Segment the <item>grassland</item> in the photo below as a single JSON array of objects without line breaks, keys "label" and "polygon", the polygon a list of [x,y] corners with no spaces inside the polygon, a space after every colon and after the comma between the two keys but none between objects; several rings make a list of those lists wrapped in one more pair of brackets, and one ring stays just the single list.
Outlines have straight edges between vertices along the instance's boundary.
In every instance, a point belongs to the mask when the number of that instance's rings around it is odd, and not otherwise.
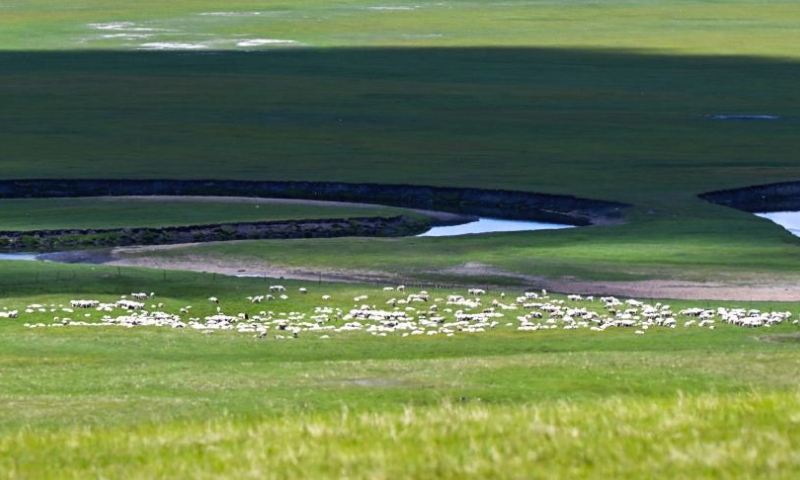
[{"label": "grassland", "polygon": [[[400,183],[516,189],[631,202],[626,225],[452,239],[355,239],[233,243],[147,254],[165,263],[186,258],[201,268],[222,262],[257,270],[266,265],[316,270],[365,270],[442,282],[530,283],[534,277],[616,280],[673,279],[798,285],[800,241],[768,221],[700,201],[696,195],[704,191],[800,178],[799,148],[800,6],[796,1],[684,0],[381,2],[304,0],[280,2],[186,0],[153,2],[31,0],[0,5],[0,178],[212,178]],[[276,340],[223,332],[211,335],[163,329],[23,328],[28,319],[1,319],[0,324],[0,477],[12,479],[161,478],[770,478],[797,478],[800,473],[797,326],[785,325],[766,330],[677,328],[636,335],[629,331],[494,332],[448,338],[378,338],[363,334]],[[157,270],[2,261],[0,265],[0,308],[65,302],[75,298],[113,299],[135,291],[153,291],[171,312],[192,303],[198,316],[216,311],[207,296],[216,295],[227,312],[254,308],[244,297],[264,292],[272,281]],[[293,291],[302,284],[311,290],[307,296],[292,294],[280,308],[308,313],[324,291],[343,309],[361,292],[380,305],[390,296],[375,285],[312,284],[280,280]],[[16,225],[64,225],[57,209],[22,209]],[[709,114],[779,114],[778,122],[712,121]],[[797,311],[800,304],[733,301],[724,305]],[[192,51],[136,52],[144,44],[178,43]],[[245,215],[229,206],[207,207],[201,217]],[[104,207],[78,223],[115,221]],[[176,216],[153,212],[135,221],[172,222]],[[720,307],[721,302],[673,302],[674,306]],[[289,40],[293,43],[240,46],[257,39]],[[35,321],[53,322],[50,313],[32,314]],[[497,272],[527,275],[526,280],[499,276]]]},{"label": "grassland", "polygon": [[[589,280],[702,278],[723,281],[731,276],[787,275],[790,283],[800,262],[797,240],[769,222],[702,202],[695,195],[710,190],[800,178],[797,111],[800,103],[795,83],[800,71],[795,25],[800,21],[797,2],[616,0],[600,2],[417,2],[412,6],[396,2],[232,2],[224,8],[197,0],[144,5],[98,1],[74,9],[47,0],[5,6],[2,23],[0,145],[0,178],[156,177],[303,180],[421,184],[519,189],[622,201],[634,204],[628,225],[585,231],[551,232],[424,243],[394,242],[254,244],[232,253],[249,257],[254,250],[287,266],[305,262],[313,269],[379,264],[403,275],[444,265],[458,267],[458,252],[496,269],[537,276],[565,275]],[[231,38],[293,39],[309,47],[240,52]],[[209,52],[133,52],[139,42],[208,42]],[[773,114],[783,118],[772,122],[725,122],[707,117],[718,113]],[[363,249],[359,258],[337,253]],[[125,40],[132,34],[155,35],[145,39]],[[232,252],[228,246],[208,253]],[[403,262],[392,253],[403,250]]]},{"label": "grassland", "polygon": [[[702,202],[695,195],[714,189],[785,180],[800,176],[796,155],[800,133],[793,116],[800,102],[793,84],[800,67],[792,61],[745,58],[693,57],[588,51],[522,49],[306,50],[256,54],[192,55],[169,53],[4,53],[0,74],[5,79],[4,98],[1,177],[128,177],[221,178],[406,183],[521,189],[629,202],[634,205],[628,225],[592,230],[444,241],[418,251],[415,244],[401,244],[406,264],[448,262],[449,252],[470,251],[499,269],[510,263],[525,274],[614,279],[629,271],[644,278],[675,278],[676,274],[702,276],[741,265],[737,273],[791,273],[798,264],[797,240],[767,221]],[[314,268],[337,262],[359,262],[330,251],[328,260],[312,265],[307,255],[308,243],[282,245],[284,264],[307,262]],[[723,122],[705,117],[718,112],[773,113],[785,118],[774,122]],[[395,268],[394,243],[370,242],[365,250]],[[339,243],[310,243],[312,252]]]},{"label": "grassland", "polygon": [[[111,0],[88,0],[78,6],[53,0],[33,0],[3,5],[3,17],[0,21],[0,45],[9,50],[133,49],[156,43],[181,43],[207,49],[259,49],[302,45],[316,47],[459,47],[464,46],[602,48],[734,55],[797,56],[800,44],[793,32],[800,22],[800,7],[791,0],[758,1],[750,0],[617,0],[589,1],[517,0],[498,2],[487,0],[461,0],[445,1],[299,0],[291,2],[244,0],[227,1],[223,4],[209,0],[188,0],[165,3],[149,0],[126,4]],[[242,41],[256,39],[291,40],[297,44],[236,45]]]},{"label": "grassland", "polygon": [[106,229],[132,227],[154,227],[215,224],[220,223],[359,217],[390,217],[404,213],[411,216],[420,215],[406,210],[384,207],[333,205],[277,201],[263,201],[256,199],[216,198],[176,198],[121,197],[115,198],[0,199],[0,230],[21,231],[55,229]]},{"label": "grassland", "polygon": [[[641,337],[629,330],[520,332],[501,328],[490,333],[440,338],[373,337],[365,333],[341,334],[326,340],[309,333],[295,340],[256,339],[229,331],[206,335],[191,330],[70,327],[30,330],[22,322],[52,322],[52,313],[35,314],[0,321],[0,469],[6,479],[89,478],[335,478],[548,478],[577,475],[588,478],[639,478],[646,476],[793,478],[800,468],[796,431],[800,396],[796,326],[786,325],[760,331],[738,328],[654,330]],[[131,291],[154,290],[168,312],[192,304],[198,317],[216,311],[206,296],[217,295],[224,311],[309,311],[324,293],[333,295],[330,306],[350,309],[353,296],[366,293],[376,305],[397,294],[380,290],[380,286],[288,282],[289,300],[254,307],[244,297],[265,291],[265,280],[133,269],[5,262],[0,307],[15,309],[34,303],[59,304],[78,297],[109,301]],[[733,302],[725,306],[797,310],[797,304]],[[673,308],[717,305],[713,303],[673,302]],[[295,294],[300,285],[310,288],[308,296]]]}]

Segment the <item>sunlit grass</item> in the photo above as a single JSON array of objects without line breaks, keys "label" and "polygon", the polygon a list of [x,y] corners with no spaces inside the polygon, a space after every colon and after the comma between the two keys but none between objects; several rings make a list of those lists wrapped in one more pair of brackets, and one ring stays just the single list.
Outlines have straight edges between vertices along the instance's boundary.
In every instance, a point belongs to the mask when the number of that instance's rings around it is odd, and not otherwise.
[{"label": "sunlit grass", "polygon": [[[269,311],[310,312],[329,293],[327,305],[347,310],[356,304],[354,297],[366,293],[370,304],[381,305],[398,293],[382,290],[383,285],[353,285],[284,281],[290,298],[254,305],[246,299],[279,281],[174,272],[2,261],[0,309],[22,309],[31,304],[55,305],[58,312],[30,313],[0,321],[0,470],[8,479],[165,478],[545,478],[576,476],[583,478],[641,478],[648,475],[701,478],[792,478],[798,471],[797,438],[800,404],[796,381],[800,373],[796,326],[789,323],[755,330],[720,324],[717,328],[650,329],[645,336],[628,330],[519,332],[503,324],[490,333],[458,335],[452,338],[375,337],[363,332],[337,334],[326,340],[310,332],[290,341],[222,331],[209,335],[188,329],[96,327],[24,328],[24,323],[53,323],[53,315],[97,322],[97,311],[62,312],[57,306],[77,297],[109,301],[135,291],[155,291],[163,310],[173,312],[189,304],[195,317],[214,314],[218,305],[226,313]],[[797,312],[797,304],[676,301],[672,308],[726,306]],[[430,289],[435,297],[463,290]],[[500,290],[492,290],[483,301],[500,300]],[[210,294],[219,297],[220,304],[207,301]]]},{"label": "sunlit grass", "polygon": [[421,408],[409,407],[399,411],[362,413],[344,408],[341,413],[289,415],[277,418],[195,420],[142,425],[128,429],[69,427],[54,430],[0,434],[0,466],[6,478],[71,479],[122,477],[133,479],[166,478],[357,478],[362,479],[463,478],[638,478],[647,477],[792,479],[800,472],[799,438],[795,433],[800,426],[800,399],[796,390],[779,393],[763,393],[679,395],[659,400],[611,398],[595,402],[557,402],[509,407],[447,404]]},{"label": "sunlit grass", "polygon": [[[111,49],[135,49],[152,43],[184,43],[207,49],[246,49],[236,44],[245,39],[278,39],[295,41],[300,45],[323,47],[429,46],[448,47],[464,46],[606,48],[685,53],[753,55],[796,57],[800,43],[790,32],[797,29],[800,10],[796,2],[785,0],[758,2],[747,0],[693,0],[689,1],[613,0],[598,2],[556,2],[549,0],[485,1],[436,1],[306,0],[291,2],[240,0],[222,3],[204,0],[122,3],[106,0],[83,2],[79,7],[52,0],[35,0],[3,6],[0,33],[1,48],[14,50]],[[127,28],[103,29],[96,25],[130,22]]]}]

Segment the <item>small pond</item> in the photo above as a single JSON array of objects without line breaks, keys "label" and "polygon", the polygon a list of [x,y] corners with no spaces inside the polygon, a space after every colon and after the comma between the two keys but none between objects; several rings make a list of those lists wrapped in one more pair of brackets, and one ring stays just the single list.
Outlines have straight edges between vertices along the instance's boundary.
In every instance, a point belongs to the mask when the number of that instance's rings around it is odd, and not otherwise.
[{"label": "small pond", "polygon": [[435,227],[418,236],[423,237],[457,236],[462,235],[488,233],[545,230],[556,229],[573,228],[573,226],[569,225],[540,222],[526,221],[507,220],[487,218],[481,218],[476,221],[459,225]]}]

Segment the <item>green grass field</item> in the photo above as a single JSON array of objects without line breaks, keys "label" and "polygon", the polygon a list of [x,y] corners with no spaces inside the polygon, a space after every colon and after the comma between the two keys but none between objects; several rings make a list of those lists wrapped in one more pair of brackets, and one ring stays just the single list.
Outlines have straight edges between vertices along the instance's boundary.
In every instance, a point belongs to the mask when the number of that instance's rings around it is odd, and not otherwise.
[{"label": "green grass field", "polygon": [[[583,232],[552,232],[441,242],[418,255],[414,243],[368,243],[362,260],[340,256],[335,248],[315,265],[307,258],[308,243],[279,245],[283,265],[306,262],[312,269],[384,259],[385,270],[407,272],[406,263],[453,264],[449,251],[469,251],[494,268],[539,276],[561,275],[610,280],[632,273],[640,278],[668,279],[711,276],[722,270],[758,275],[794,272],[799,260],[798,241],[770,222],[703,202],[695,195],[717,189],[800,178],[797,112],[800,102],[795,85],[800,67],[782,48],[791,43],[790,31],[765,22],[773,36],[730,37],[730,46],[762,44],[758,56],[702,56],[710,44],[654,27],[652,34],[684,42],[687,49],[605,49],[601,43],[557,48],[535,47],[534,28],[518,34],[522,47],[439,47],[294,49],[265,52],[214,54],[80,50],[1,53],[0,66],[2,114],[0,178],[128,177],[217,178],[402,183],[517,189],[622,201],[634,204],[628,224]],[[784,117],[774,122],[725,122],[706,117],[718,113],[769,113]],[[723,3],[724,8],[781,12],[782,21],[791,21],[790,4]],[[472,16],[456,9],[450,21],[466,23]],[[312,251],[325,251],[333,242],[310,243]],[[394,247],[408,252],[401,262],[394,261]],[[710,32],[700,21],[694,31]],[[741,25],[729,19],[729,27],[739,31]],[[627,5],[632,13],[645,7]]]},{"label": "green grass field", "polygon": [[[501,327],[490,333],[457,335],[453,338],[375,337],[359,331],[324,340],[311,332],[293,340],[256,339],[249,335],[223,331],[208,336],[192,330],[67,327],[30,330],[22,322],[50,322],[61,310],[0,320],[0,471],[8,479],[89,478],[423,478],[551,478],[558,476],[637,478],[644,476],[792,478],[800,469],[796,431],[799,412],[797,326],[789,325],[753,330],[739,327],[655,329],[640,337],[629,330],[519,332]],[[192,304],[196,316],[212,314],[216,306],[205,298],[216,295],[224,311],[310,311],[324,293],[334,297],[326,306],[351,309],[354,295],[369,294],[368,302],[380,305],[396,292],[383,292],[380,285],[347,285],[286,282],[290,299],[251,306],[244,297],[264,291],[275,282],[153,270],[5,262],[0,308],[23,309],[32,303],[59,305],[77,297],[111,301],[133,291],[153,290],[167,312]],[[796,311],[798,305],[732,302],[724,306]],[[689,306],[714,307],[710,302],[671,302],[675,310]],[[308,296],[296,294],[299,285],[309,288]],[[451,290],[434,290],[433,296],[446,296]]]},{"label": "green grass field", "polygon": [[420,216],[413,212],[388,207],[319,205],[310,204],[306,205],[292,202],[271,202],[247,199],[225,198],[204,199],[175,197],[175,198],[120,197],[118,198],[0,199],[0,230],[78,229],[176,226],[244,222],[358,217],[387,217],[403,214]]},{"label": "green grass field", "polygon": [[[0,4],[0,178],[156,178],[309,180],[518,189],[632,203],[625,225],[454,238],[316,240],[240,242],[146,253],[154,263],[187,260],[200,269],[223,263],[258,272],[273,267],[319,271],[358,271],[433,282],[531,284],[538,278],[688,281],[790,289],[800,282],[800,240],[765,219],[702,202],[696,195],[710,190],[799,179],[800,4],[792,0],[705,0],[319,1],[191,0],[152,2],[26,0]],[[800,473],[800,361],[797,326],[652,329],[642,336],[625,329],[521,332],[502,326],[488,333],[429,337],[375,337],[364,332],[281,340],[229,332],[107,327],[25,328],[26,322],[52,323],[59,310],[0,319],[0,479],[128,479],[327,478],[380,479],[548,478],[797,478]],[[349,310],[363,292],[378,306],[394,294],[374,285],[300,282],[121,267],[0,261],[0,312],[81,298],[109,301],[139,291],[151,292],[172,312],[191,303],[200,317],[216,311],[208,296],[218,296],[225,312],[266,309],[311,313],[323,293],[332,295],[331,305]],[[94,200],[0,200],[0,224],[20,228],[136,224],[318,216],[323,210],[209,203],[143,209],[124,201]],[[798,312],[799,303],[671,301],[673,308],[730,306]],[[255,307],[245,299],[280,281],[288,286],[290,298]],[[713,114],[773,114],[781,120],[760,122],[714,121]]]},{"label": "green grass field", "polygon": [[799,26],[800,7],[791,0],[756,1],[752,0],[617,0],[588,1],[520,0],[497,2],[486,0],[417,1],[387,0],[298,0],[294,2],[242,0],[219,2],[204,0],[185,0],[166,3],[146,0],[133,4],[107,0],[84,1],[78,6],[53,0],[32,0],[22,3],[4,5],[0,42],[6,50],[136,49],[148,44],[175,43],[192,45],[201,49],[251,49],[260,47],[236,45],[242,41],[255,39],[290,40],[297,44],[267,44],[260,49],[298,45],[315,47],[488,46],[633,48],[639,50],[667,50],[672,52],[796,57],[800,42],[791,31]]}]

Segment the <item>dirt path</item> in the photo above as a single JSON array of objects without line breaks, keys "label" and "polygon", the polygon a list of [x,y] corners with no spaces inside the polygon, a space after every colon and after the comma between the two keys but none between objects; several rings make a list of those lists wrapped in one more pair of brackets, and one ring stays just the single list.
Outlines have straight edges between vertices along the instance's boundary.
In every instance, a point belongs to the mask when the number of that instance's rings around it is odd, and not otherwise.
[{"label": "dirt path", "polygon": [[741,284],[729,284],[713,282],[697,282],[670,280],[652,280],[617,282],[576,281],[555,280],[544,282],[554,291],[562,291],[580,294],[611,295],[645,298],[661,298],[695,300],[756,301],[800,301],[800,284],[773,284],[763,285]]},{"label": "dirt path", "polygon": [[[531,288],[539,289],[544,288],[554,292],[590,295],[612,295],[639,298],[654,298],[696,300],[745,301],[800,301],[800,284],[772,278],[733,279],[729,281],[699,282],[680,280],[604,281],[590,281],[571,278],[547,278],[504,271],[488,265],[475,262],[469,262],[461,266],[435,272],[422,272],[432,274],[444,274],[461,278],[462,285],[477,284],[484,285],[486,277],[510,280],[520,289]],[[291,268],[243,259],[216,259],[203,255],[186,255],[180,258],[167,258],[159,256],[148,256],[146,252],[186,247],[190,245],[156,246],[124,248],[50,254],[47,259],[69,263],[98,263],[117,266],[135,266],[159,269],[193,271],[236,276],[259,276],[316,281],[355,283],[403,283],[436,284],[377,270],[353,270],[322,268]]]},{"label": "dirt path", "polygon": [[640,298],[652,298],[694,300],[755,301],[800,301],[800,282],[783,281],[772,277],[761,278],[755,277],[703,282],[677,279],[657,279],[630,281],[594,281],[571,278],[551,278],[506,272],[491,266],[474,262],[470,262],[460,267],[445,272],[466,277],[475,276],[494,276],[518,280],[522,283],[556,292],[586,295],[610,295]]},{"label": "dirt path", "polygon": [[354,271],[327,269],[296,269],[239,259],[215,259],[204,256],[187,255],[179,259],[174,259],[155,256],[146,256],[147,252],[180,248],[198,244],[181,244],[138,247],[122,247],[111,249],[99,249],[84,251],[61,252],[41,255],[41,259],[62,263],[99,264],[114,266],[134,266],[165,270],[177,270],[219,274],[232,276],[282,278],[315,281],[352,283],[369,283],[398,282],[400,278],[385,272],[360,270]]}]

